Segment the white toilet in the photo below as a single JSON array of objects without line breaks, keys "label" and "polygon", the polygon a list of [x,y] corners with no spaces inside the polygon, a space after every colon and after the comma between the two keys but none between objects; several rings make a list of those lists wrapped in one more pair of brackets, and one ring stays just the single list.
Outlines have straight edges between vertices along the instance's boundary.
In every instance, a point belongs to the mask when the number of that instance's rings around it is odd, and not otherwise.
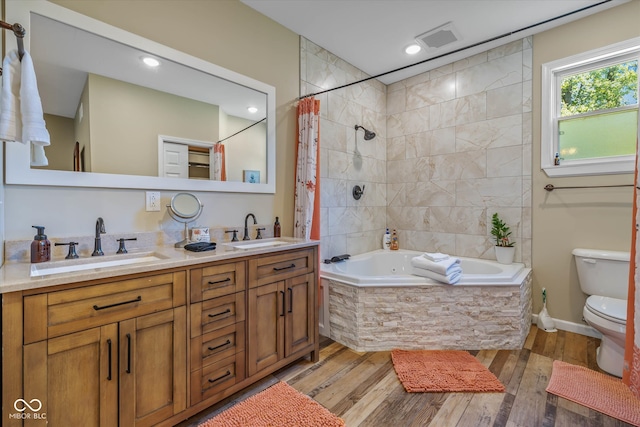
[{"label": "white toilet", "polygon": [[583,317],[587,323],[602,334],[601,344],[597,351],[597,364],[602,370],[618,377],[622,376],[625,342],[630,253],[626,252],[591,249],[575,249],[571,252],[575,257],[578,277],[582,291],[589,295],[583,310]]}]

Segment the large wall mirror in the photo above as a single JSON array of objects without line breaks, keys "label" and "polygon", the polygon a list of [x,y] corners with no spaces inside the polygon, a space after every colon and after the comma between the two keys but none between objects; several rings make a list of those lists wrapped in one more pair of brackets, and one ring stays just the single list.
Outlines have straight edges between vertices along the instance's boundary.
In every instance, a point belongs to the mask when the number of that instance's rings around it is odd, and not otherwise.
[{"label": "large wall mirror", "polygon": [[[263,83],[43,0],[32,1],[9,1],[6,5],[6,21],[21,23],[26,29],[25,46],[32,56],[51,144],[44,149],[49,162],[46,167],[31,167],[29,146],[18,143],[6,143],[6,184],[14,184],[200,191],[275,193],[275,88]],[[145,57],[159,61],[159,66],[152,68],[143,62]],[[7,37],[7,50],[17,48],[15,38]]]}]

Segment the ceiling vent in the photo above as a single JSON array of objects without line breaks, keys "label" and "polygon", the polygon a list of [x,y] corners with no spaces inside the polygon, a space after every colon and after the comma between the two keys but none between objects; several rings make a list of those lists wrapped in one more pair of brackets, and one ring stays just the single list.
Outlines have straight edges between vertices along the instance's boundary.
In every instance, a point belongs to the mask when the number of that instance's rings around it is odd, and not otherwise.
[{"label": "ceiling vent", "polygon": [[451,21],[424,33],[416,37],[415,40],[426,50],[430,50],[437,49],[449,44],[459,41],[461,38],[458,32],[453,25]]}]

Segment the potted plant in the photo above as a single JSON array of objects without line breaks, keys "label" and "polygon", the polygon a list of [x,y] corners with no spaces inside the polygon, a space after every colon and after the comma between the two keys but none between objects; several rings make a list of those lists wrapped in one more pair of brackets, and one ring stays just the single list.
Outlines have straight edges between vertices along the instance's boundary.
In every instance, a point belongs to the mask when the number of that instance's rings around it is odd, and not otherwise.
[{"label": "potted plant", "polygon": [[494,213],[492,217],[492,225],[491,234],[496,238],[495,248],[496,260],[502,264],[511,264],[514,258],[515,252],[514,242],[510,241],[509,237],[511,233],[510,227],[502,220],[500,218],[497,213]]}]

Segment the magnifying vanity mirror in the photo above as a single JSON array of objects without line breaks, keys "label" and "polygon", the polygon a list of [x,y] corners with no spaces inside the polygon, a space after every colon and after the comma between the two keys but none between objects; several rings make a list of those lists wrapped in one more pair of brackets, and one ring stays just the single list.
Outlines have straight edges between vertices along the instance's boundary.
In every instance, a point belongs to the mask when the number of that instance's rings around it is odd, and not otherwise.
[{"label": "magnifying vanity mirror", "polygon": [[[271,86],[46,1],[11,1],[6,4],[6,20],[23,24],[27,32],[24,42],[33,59],[48,130],[52,137],[51,145],[44,149],[50,164],[45,168],[31,167],[29,145],[6,143],[6,184],[15,184],[195,191],[213,191],[275,193],[275,88]],[[147,56],[160,62],[153,70],[141,62]],[[15,37],[6,39],[8,51],[15,48]]]},{"label": "magnifying vanity mirror", "polygon": [[199,217],[202,212],[203,206],[199,199],[194,195],[189,193],[181,192],[173,196],[169,205],[167,205],[168,212],[174,220],[184,223],[185,227],[185,239],[173,245],[177,248],[182,248],[189,243],[188,223],[195,221]]}]

